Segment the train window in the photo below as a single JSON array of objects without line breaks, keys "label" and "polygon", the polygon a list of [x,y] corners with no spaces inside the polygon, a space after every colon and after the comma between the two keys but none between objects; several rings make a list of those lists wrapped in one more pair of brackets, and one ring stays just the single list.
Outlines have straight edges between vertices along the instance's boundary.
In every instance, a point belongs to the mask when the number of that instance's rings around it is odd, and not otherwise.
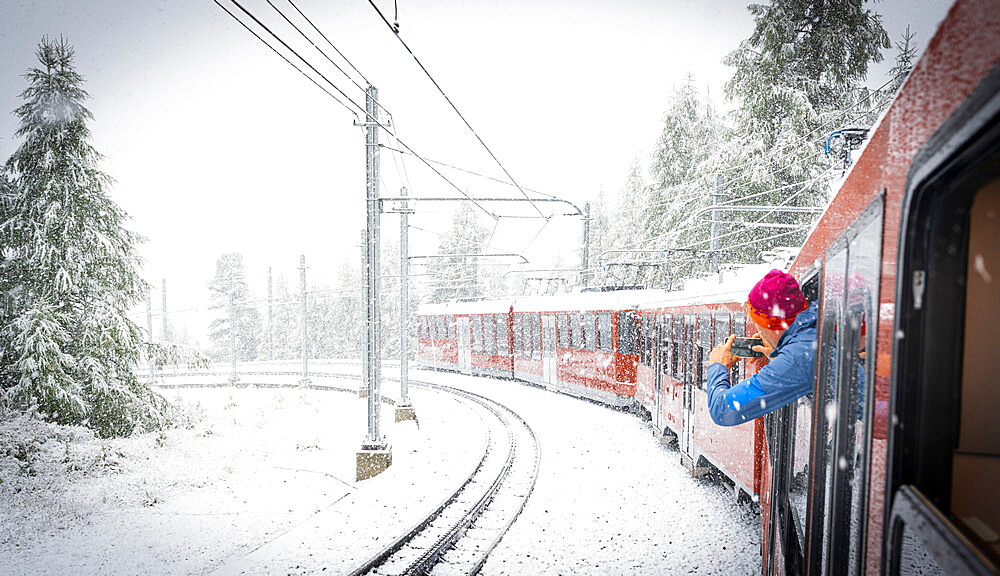
[{"label": "train window", "polygon": [[[741,337],[746,335],[746,326],[745,313],[739,312],[732,315],[732,320],[731,333]],[[740,381],[745,361],[739,360],[733,363],[731,374],[731,378],[730,382],[734,384]]]},{"label": "train window", "polygon": [[470,324],[471,334],[471,352],[475,354],[483,354],[482,324],[482,316],[478,315],[472,315]]},{"label": "train window", "polygon": [[656,343],[659,355],[658,358],[660,365],[660,372],[663,374],[668,374],[670,365],[669,361],[670,355],[671,319],[671,315],[660,315],[658,319],[661,323],[660,334],[660,340]]},{"label": "train window", "polygon": [[497,314],[495,323],[496,349],[497,354],[505,356],[510,354],[510,349],[508,333],[508,314]]},{"label": "train window", "polygon": [[449,315],[445,317],[446,325],[446,337],[449,339],[455,339],[456,335],[455,320],[453,315]]},{"label": "train window", "polygon": [[711,347],[716,347],[724,343],[727,338],[733,333],[730,330],[730,319],[729,314],[715,314],[714,338]]},{"label": "train window", "polygon": [[683,370],[683,357],[684,329],[681,317],[676,317],[673,323],[673,337],[671,351],[671,373],[674,379],[680,380]]},{"label": "train window", "polygon": [[523,354],[523,337],[522,333],[523,329],[523,313],[516,313],[514,316],[514,325],[513,329],[514,341],[514,355],[520,358]]},{"label": "train window", "polygon": [[[855,225],[860,227],[848,247],[848,257],[845,336],[841,343],[843,350],[839,356],[844,362],[841,368],[838,402],[840,413],[849,416],[840,419],[837,440],[838,470],[843,476],[841,485],[836,486],[840,510],[848,543],[848,573],[860,575],[863,571],[867,509],[867,490],[873,390],[875,373],[872,366],[876,357],[876,340],[882,233],[882,205],[879,199],[872,208],[863,215]],[[847,469],[841,464],[846,457]],[[867,363],[869,356],[873,362]]]},{"label": "train window", "polygon": [[576,313],[572,313],[568,315],[569,331],[569,343],[571,348],[578,349],[582,348],[582,339],[580,315]]},{"label": "train window", "polygon": [[650,367],[655,366],[655,355],[656,351],[655,344],[655,324],[658,319],[663,317],[663,315],[658,315],[654,317],[650,316],[647,331],[645,335],[647,351],[647,362]]},{"label": "train window", "polygon": [[437,316],[437,339],[445,339],[448,337],[446,327],[445,316]]},{"label": "train window", "polygon": [[711,350],[712,336],[712,317],[708,314],[702,314],[698,316],[698,331],[697,344],[695,352],[695,365],[696,377],[695,381],[698,387],[703,388],[707,388],[707,384],[704,365],[708,357]]},{"label": "train window", "polygon": [[495,317],[491,314],[483,315],[483,324],[484,352],[488,355],[495,355],[497,350],[495,337],[496,327]]},{"label": "train window", "polygon": [[651,327],[654,320],[654,316],[642,316],[642,328],[640,349],[641,359],[642,363],[647,366],[652,366],[652,360],[650,340]]},{"label": "train window", "polygon": [[581,323],[583,335],[583,345],[586,350],[592,351],[596,350],[596,313],[583,313],[581,316]]},{"label": "train window", "polygon": [[542,356],[542,350],[541,317],[540,313],[531,314],[532,332],[532,359],[540,360]]},{"label": "train window", "polygon": [[609,353],[613,351],[612,328],[612,316],[610,312],[597,313],[597,323],[596,342],[598,350]]},{"label": "train window", "polygon": [[418,339],[424,337],[425,321],[423,316],[418,317],[417,329],[417,333]]},{"label": "train window", "polygon": [[817,446],[813,457],[814,477],[814,498],[823,498],[822,504],[815,499],[810,508],[812,521],[809,525],[817,527],[810,534],[811,545],[808,549],[822,553],[812,555],[809,561],[814,568],[809,572],[820,574],[827,562],[830,537],[830,523],[832,519],[832,489],[835,466],[833,461],[834,431],[838,412],[835,400],[837,373],[838,333],[842,332],[841,324],[844,305],[844,284],[847,260],[846,243],[840,242],[831,246],[825,259],[822,304],[822,314],[819,339],[819,384],[816,397]]},{"label": "train window", "polygon": [[567,314],[563,313],[556,314],[557,332],[557,340],[559,348],[565,348],[569,347],[569,330]]},{"label": "train window", "polygon": [[618,350],[619,354],[628,355],[632,355],[636,353],[635,349],[637,340],[637,335],[636,331],[637,327],[637,312],[630,310],[618,312]]}]

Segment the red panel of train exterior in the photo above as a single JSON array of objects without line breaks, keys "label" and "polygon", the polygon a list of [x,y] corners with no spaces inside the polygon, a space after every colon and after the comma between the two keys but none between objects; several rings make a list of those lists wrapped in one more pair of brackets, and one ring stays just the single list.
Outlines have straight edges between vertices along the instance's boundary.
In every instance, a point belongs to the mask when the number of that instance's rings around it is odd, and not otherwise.
[{"label": "red panel of train exterior", "polygon": [[[960,0],[954,4],[891,106],[883,118],[818,224],[805,243],[791,269],[792,273],[799,277],[824,255],[826,250],[881,192],[885,195],[876,361],[875,404],[889,401],[895,307],[896,269],[900,219],[908,172],[916,154],[942,124],[968,96],[973,89],[1000,60],[1000,13],[995,2]],[[885,413],[875,410],[870,458],[866,567],[867,574],[878,574],[881,568],[886,471],[888,422]]]}]

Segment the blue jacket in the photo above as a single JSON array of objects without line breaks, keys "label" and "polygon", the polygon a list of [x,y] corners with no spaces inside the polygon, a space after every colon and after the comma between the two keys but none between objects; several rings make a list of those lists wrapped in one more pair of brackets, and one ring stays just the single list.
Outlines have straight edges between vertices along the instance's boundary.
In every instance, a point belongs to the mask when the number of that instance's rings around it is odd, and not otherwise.
[{"label": "blue jacket", "polygon": [[813,391],[816,368],[816,356],[818,347],[816,335],[817,305],[814,301],[809,307],[798,314],[792,324],[781,337],[769,358],[769,363],[756,374],[739,382],[734,386],[730,384],[730,371],[723,365],[716,362],[707,369],[709,410],[714,422],[722,426],[732,426],[753,420],[760,416],[784,406]]}]

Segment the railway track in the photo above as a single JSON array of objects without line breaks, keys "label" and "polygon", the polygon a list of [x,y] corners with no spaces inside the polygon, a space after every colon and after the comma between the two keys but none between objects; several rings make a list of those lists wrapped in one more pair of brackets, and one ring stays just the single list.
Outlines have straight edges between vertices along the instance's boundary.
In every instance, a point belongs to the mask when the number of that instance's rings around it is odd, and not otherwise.
[{"label": "railway track", "polygon": [[[523,509],[534,487],[540,465],[540,446],[531,427],[511,409],[489,398],[460,389],[429,382],[411,380],[409,385],[455,396],[479,408],[488,430],[486,448],[478,465],[445,500],[428,515],[353,571],[350,576],[372,575],[477,574]],[[296,371],[241,372],[241,376],[296,375]],[[358,374],[330,373],[313,373],[317,377],[360,379]],[[337,391],[356,392],[352,389],[310,383],[309,388]],[[270,387],[302,387],[298,384],[263,384]],[[188,376],[223,376],[227,374],[193,373]],[[233,386],[227,383],[213,386]]]}]

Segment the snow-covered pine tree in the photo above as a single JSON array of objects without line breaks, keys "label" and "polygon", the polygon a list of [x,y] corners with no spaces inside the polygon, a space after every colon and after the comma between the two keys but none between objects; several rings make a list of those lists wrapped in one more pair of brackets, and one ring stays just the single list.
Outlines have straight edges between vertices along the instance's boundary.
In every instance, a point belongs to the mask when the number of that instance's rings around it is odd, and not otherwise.
[{"label": "snow-covered pine tree", "polygon": [[[452,258],[444,258],[432,259],[427,268],[434,276],[432,281],[433,289],[428,302],[445,302],[457,298],[480,297],[483,293],[479,280],[479,268],[477,257],[459,256]],[[476,210],[470,203],[463,202],[455,212],[451,232],[443,237],[438,248],[439,254],[474,254],[481,253],[487,238],[487,231],[479,222]]]},{"label": "snow-covered pine tree", "polygon": [[333,311],[333,338],[332,349],[335,356],[341,358],[360,358],[362,354],[363,325],[362,292],[361,276],[358,268],[351,265],[350,260],[345,259],[342,264],[338,273],[336,302]]},{"label": "snow-covered pine tree", "polygon": [[[685,83],[672,93],[664,117],[663,128],[653,153],[650,169],[653,181],[644,212],[643,228],[649,235],[644,244],[651,248],[687,248],[700,250],[709,249],[710,224],[705,214],[694,221],[694,213],[712,203],[715,177],[719,169],[717,165],[720,136],[724,129],[710,102],[699,94],[693,78],[690,74]],[[669,274],[674,280],[707,270],[708,257],[703,254],[693,256],[688,253],[668,253]],[[664,269],[650,269],[648,281],[656,285],[664,285]]]},{"label": "snow-covered pine tree", "polygon": [[[754,15],[755,25],[752,35],[723,61],[736,69],[725,87],[727,97],[739,105],[729,120],[734,129],[728,136],[725,148],[728,160],[727,189],[731,197],[748,197],[739,203],[763,205],[823,206],[828,201],[830,176],[839,175],[837,160],[824,158],[823,149],[828,133],[864,119],[857,114],[861,85],[867,75],[869,63],[882,61],[881,50],[891,47],[879,15],[865,7],[867,0],[772,0],[766,4],[751,4],[748,9]],[[761,227],[756,245],[744,247],[746,257],[774,245],[794,245],[804,239],[805,231]],[[747,220],[781,225],[810,222],[815,215],[753,214]]]},{"label": "snow-covered pine tree", "polygon": [[209,327],[209,338],[213,348],[211,357],[216,360],[230,360],[232,353],[230,308],[232,304],[236,335],[236,360],[241,361],[251,361],[256,359],[263,332],[263,328],[258,308],[254,302],[246,277],[246,269],[243,257],[240,253],[225,253],[218,259],[215,277],[209,285],[211,296],[210,309],[217,311]]},{"label": "snow-covered pine tree", "polygon": [[137,378],[134,368],[141,362],[146,342],[144,333],[126,316],[129,308],[144,298],[148,285],[139,277],[140,259],[136,247],[142,238],[124,227],[128,215],[106,194],[112,180],[97,167],[102,156],[90,145],[87,121],[93,118],[83,104],[88,96],[82,87],[83,79],[73,68],[73,50],[63,38],[53,41],[43,38],[36,53],[41,66],[26,72],[28,86],[21,95],[25,102],[14,111],[20,122],[16,135],[24,141],[6,163],[0,209],[0,378],[3,403],[32,410],[55,422],[87,425],[103,436],[117,436],[164,424],[170,410],[165,400]]}]

